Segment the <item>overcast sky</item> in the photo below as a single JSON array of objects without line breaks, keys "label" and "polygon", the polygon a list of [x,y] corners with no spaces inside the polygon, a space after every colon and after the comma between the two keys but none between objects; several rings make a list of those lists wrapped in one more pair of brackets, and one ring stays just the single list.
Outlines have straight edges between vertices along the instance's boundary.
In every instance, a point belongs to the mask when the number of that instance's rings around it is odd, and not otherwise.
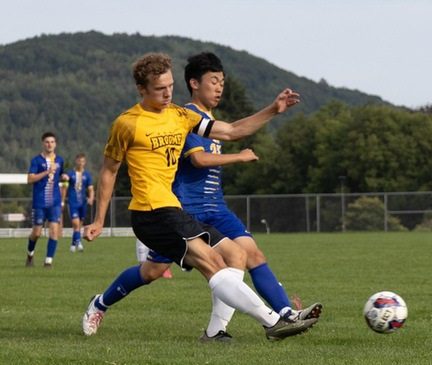
[{"label": "overcast sky", "polygon": [[209,41],[247,51],[293,73],[317,81],[323,78],[333,86],[350,88],[377,95],[395,104],[416,107],[432,103],[432,0],[208,0],[164,0],[160,1],[140,0],[0,0],[0,45],[6,44],[43,34],[96,30],[107,34],[118,33],[139,33],[143,35],[177,35],[204,41]]}]

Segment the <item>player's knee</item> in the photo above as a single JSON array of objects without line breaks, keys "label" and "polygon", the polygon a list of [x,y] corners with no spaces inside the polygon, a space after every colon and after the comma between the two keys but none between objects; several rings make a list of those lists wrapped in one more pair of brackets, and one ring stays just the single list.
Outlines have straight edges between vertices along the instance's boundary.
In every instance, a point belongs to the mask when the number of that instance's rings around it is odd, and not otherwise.
[{"label": "player's knee", "polygon": [[227,266],[237,268],[243,270],[245,269],[247,261],[248,256],[246,251],[240,247],[237,246],[227,254],[225,255],[224,259],[227,265]]},{"label": "player's knee", "polygon": [[258,249],[253,250],[248,252],[247,263],[247,268],[250,269],[260,265],[266,262],[266,258],[262,251],[257,248]]},{"label": "player's knee", "polygon": [[147,261],[141,265],[140,269],[140,273],[144,281],[149,284],[151,282],[156,280],[161,277],[166,269],[169,268],[169,265],[157,264]]}]

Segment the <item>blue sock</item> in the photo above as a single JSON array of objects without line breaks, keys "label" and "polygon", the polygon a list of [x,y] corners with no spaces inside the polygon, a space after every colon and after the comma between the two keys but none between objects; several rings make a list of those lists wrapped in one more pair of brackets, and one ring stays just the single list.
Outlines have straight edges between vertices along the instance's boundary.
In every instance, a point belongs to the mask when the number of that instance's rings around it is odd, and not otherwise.
[{"label": "blue sock", "polygon": [[272,308],[278,313],[279,313],[281,309],[288,306],[291,307],[291,304],[287,295],[284,289],[266,263],[264,263],[250,270],[249,271],[254,285],[261,297],[265,299]]},{"label": "blue sock", "polygon": [[105,311],[108,307],[119,301],[125,297],[131,292],[136,289],[149,283],[144,281],[140,274],[140,265],[138,265],[127,269],[119,275],[106,291],[102,295],[103,300],[103,304],[96,300],[95,305],[98,309]]},{"label": "blue sock", "polygon": [[81,240],[81,236],[80,231],[75,231],[73,232],[72,241],[72,245],[78,245]]},{"label": "blue sock", "polygon": [[47,252],[46,256],[51,258],[54,257],[56,251],[57,245],[57,240],[55,240],[51,238],[48,239],[47,248]]},{"label": "blue sock", "polygon": [[28,252],[33,252],[35,249],[36,244],[37,240],[31,240],[29,237],[28,242],[28,248],[27,246]]}]

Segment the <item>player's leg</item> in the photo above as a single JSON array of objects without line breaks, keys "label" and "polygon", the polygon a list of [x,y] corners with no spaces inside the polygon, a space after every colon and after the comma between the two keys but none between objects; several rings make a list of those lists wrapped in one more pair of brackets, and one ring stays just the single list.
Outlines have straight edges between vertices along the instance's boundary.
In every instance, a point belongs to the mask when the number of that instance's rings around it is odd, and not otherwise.
[{"label": "player's leg", "polygon": [[136,241],[136,253],[137,259],[139,263],[144,263],[146,260],[147,262],[147,256],[150,250],[149,247],[148,247],[137,238]]},{"label": "player's leg", "polygon": [[[266,334],[269,339],[280,339],[303,332],[313,325],[317,319],[312,319],[304,321],[300,320],[294,323],[290,323],[285,321],[275,312],[266,306],[264,303],[252,289],[242,281],[242,275],[238,275],[240,270],[227,267],[222,258],[215,250],[213,250],[199,238],[188,240],[188,249],[184,260],[185,264],[197,268],[208,281],[211,289],[217,297],[228,305],[237,309],[251,316],[263,325],[266,330]],[[226,239],[219,242],[218,244],[226,244],[232,246],[231,254],[235,255],[238,250],[233,241]],[[215,237],[214,231],[209,237]]]},{"label": "player's leg", "polygon": [[83,331],[85,335],[92,335],[96,333],[106,312],[110,307],[130,294],[134,290],[145,285],[149,284],[153,281],[161,277],[166,269],[170,266],[172,261],[162,256],[155,254],[155,260],[159,260],[159,262],[147,260],[143,263],[137,266],[130,267],[122,272],[102,294],[95,295],[91,300],[83,317]]},{"label": "player's leg", "polygon": [[45,261],[44,266],[48,268],[52,267],[52,263],[56,252],[58,242],[60,217],[61,217],[61,209],[60,205],[55,207],[52,207],[48,209],[47,217],[48,221],[49,232],[47,244],[47,249]]},{"label": "player's leg", "polygon": [[73,230],[70,248],[70,251],[74,253],[78,250],[83,252],[83,246],[81,240],[81,230],[82,222],[85,216],[85,208],[81,207],[77,207],[69,206],[69,214],[71,218],[72,230]]},{"label": "player's leg", "polygon": [[[149,253],[150,253],[150,248],[147,246],[137,238],[136,241],[136,254],[138,262],[141,263],[147,261]],[[169,267],[163,272],[162,277],[169,279],[173,277],[170,267]]]},{"label": "player's leg", "polygon": [[[298,313],[292,307],[290,300],[283,287],[270,268],[263,253],[258,247],[255,241],[242,222],[233,212],[228,209],[222,209],[218,214],[208,214],[198,217],[198,219],[212,225],[226,236],[231,238],[241,247],[247,252],[247,267],[251,276],[254,286],[262,298],[264,298],[271,307],[281,315],[293,319]],[[315,305],[307,308],[303,313],[303,317],[307,313],[307,317],[319,317],[321,306],[318,302]]]},{"label": "player's leg", "polygon": [[322,308],[321,303],[315,303],[305,309],[298,311],[293,307],[284,288],[271,269],[267,262],[264,254],[258,247],[254,239],[250,236],[241,236],[233,240],[247,252],[247,267],[251,276],[254,286],[262,298],[266,300],[269,305],[283,317],[288,320],[304,319],[311,318],[319,318]]},{"label": "player's leg", "polygon": [[[212,340],[225,342],[231,340],[231,335],[227,333],[226,329],[235,311],[235,309],[226,304],[212,292],[212,310],[209,323],[204,333],[200,338],[201,341],[212,341]],[[246,260],[246,252],[239,247],[236,250],[236,254],[232,255],[233,246],[224,241],[214,248],[223,258],[227,266],[238,269],[235,271],[243,281]]]},{"label": "player's leg", "polygon": [[76,252],[78,246],[81,242],[81,235],[80,230],[81,226],[80,223],[81,223],[79,218],[75,217],[71,219],[72,229],[73,230],[70,248],[71,253],[72,252]]},{"label": "player's leg", "polygon": [[35,249],[37,241],[41,235],[44,221],[44,215],[42,209],[32,209],[32,230],[29,236],[27,246],[27,252],[26,267],[30,267],[34,266],[34,257]]},{"label": "player's leg", "polygon": [[[188,241],[188,249],[185,258],[185,263],[197,269],[208,281],[210,287],[216,296],[230,306],[240,310],[244,313],[250,314],[266,327],[272,327],[279,319],[279,315],[268,308],[264,304],[254,292],[243,282],[241,276],[237,273],[242,270],[227,267],[221,255],[214,250],[200,238],[196,238]],[[218,244],[232,247],[231,254],[235,256],[237,251],[234,247],[232,241],[228,239],[224,239]],[[225,247],[224,252],[230,252],[229,247]]]}]

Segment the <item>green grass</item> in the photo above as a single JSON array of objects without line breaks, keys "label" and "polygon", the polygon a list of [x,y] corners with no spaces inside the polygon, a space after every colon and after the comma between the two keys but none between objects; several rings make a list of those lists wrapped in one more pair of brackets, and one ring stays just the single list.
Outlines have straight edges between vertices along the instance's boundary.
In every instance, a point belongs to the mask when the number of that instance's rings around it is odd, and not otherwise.
[{"label": "green grass", "polygon": [[[236,313],[228,329],[235,339],[233,344],[201,344],[197,340],[208,320],[210,309],[210,296],[206,283],[197,272],[185,273],[174,267],[174,280],[164,279],[136,291],[110,309],[98,334],[87,339],[81,332],[81,317],[91,296],[104,290],[123,269],[135,264],[135,244],[133,238],[102,238],[86,245],[86,252],[71,254],[68,250],[68,239],[61,240],[52,270],[43,269],[42,264],[46,246],[46,239],[39,240],[35,258],[36,267],[24,268],[26,239],[0,239],[0,364],[211,364],[327,364],[431,364],[432,338],[431,334],[432,320],[429,305],[432,301],[432,241],[429,233],[349,233],[344,234],[277,234],[256,236],[274,271],[289,293],[299,294],[305,304],[318,300],[324,304],[324,311],[319,323],[306,334],[274,343],[268,342],[260,325],[244,314]],[[390,336],[377,334],[368,329],[362,316],[363,305],[370,295],[381,290],[395,291],[406,300],[409,310],[409,316],[404,328]]]}]

